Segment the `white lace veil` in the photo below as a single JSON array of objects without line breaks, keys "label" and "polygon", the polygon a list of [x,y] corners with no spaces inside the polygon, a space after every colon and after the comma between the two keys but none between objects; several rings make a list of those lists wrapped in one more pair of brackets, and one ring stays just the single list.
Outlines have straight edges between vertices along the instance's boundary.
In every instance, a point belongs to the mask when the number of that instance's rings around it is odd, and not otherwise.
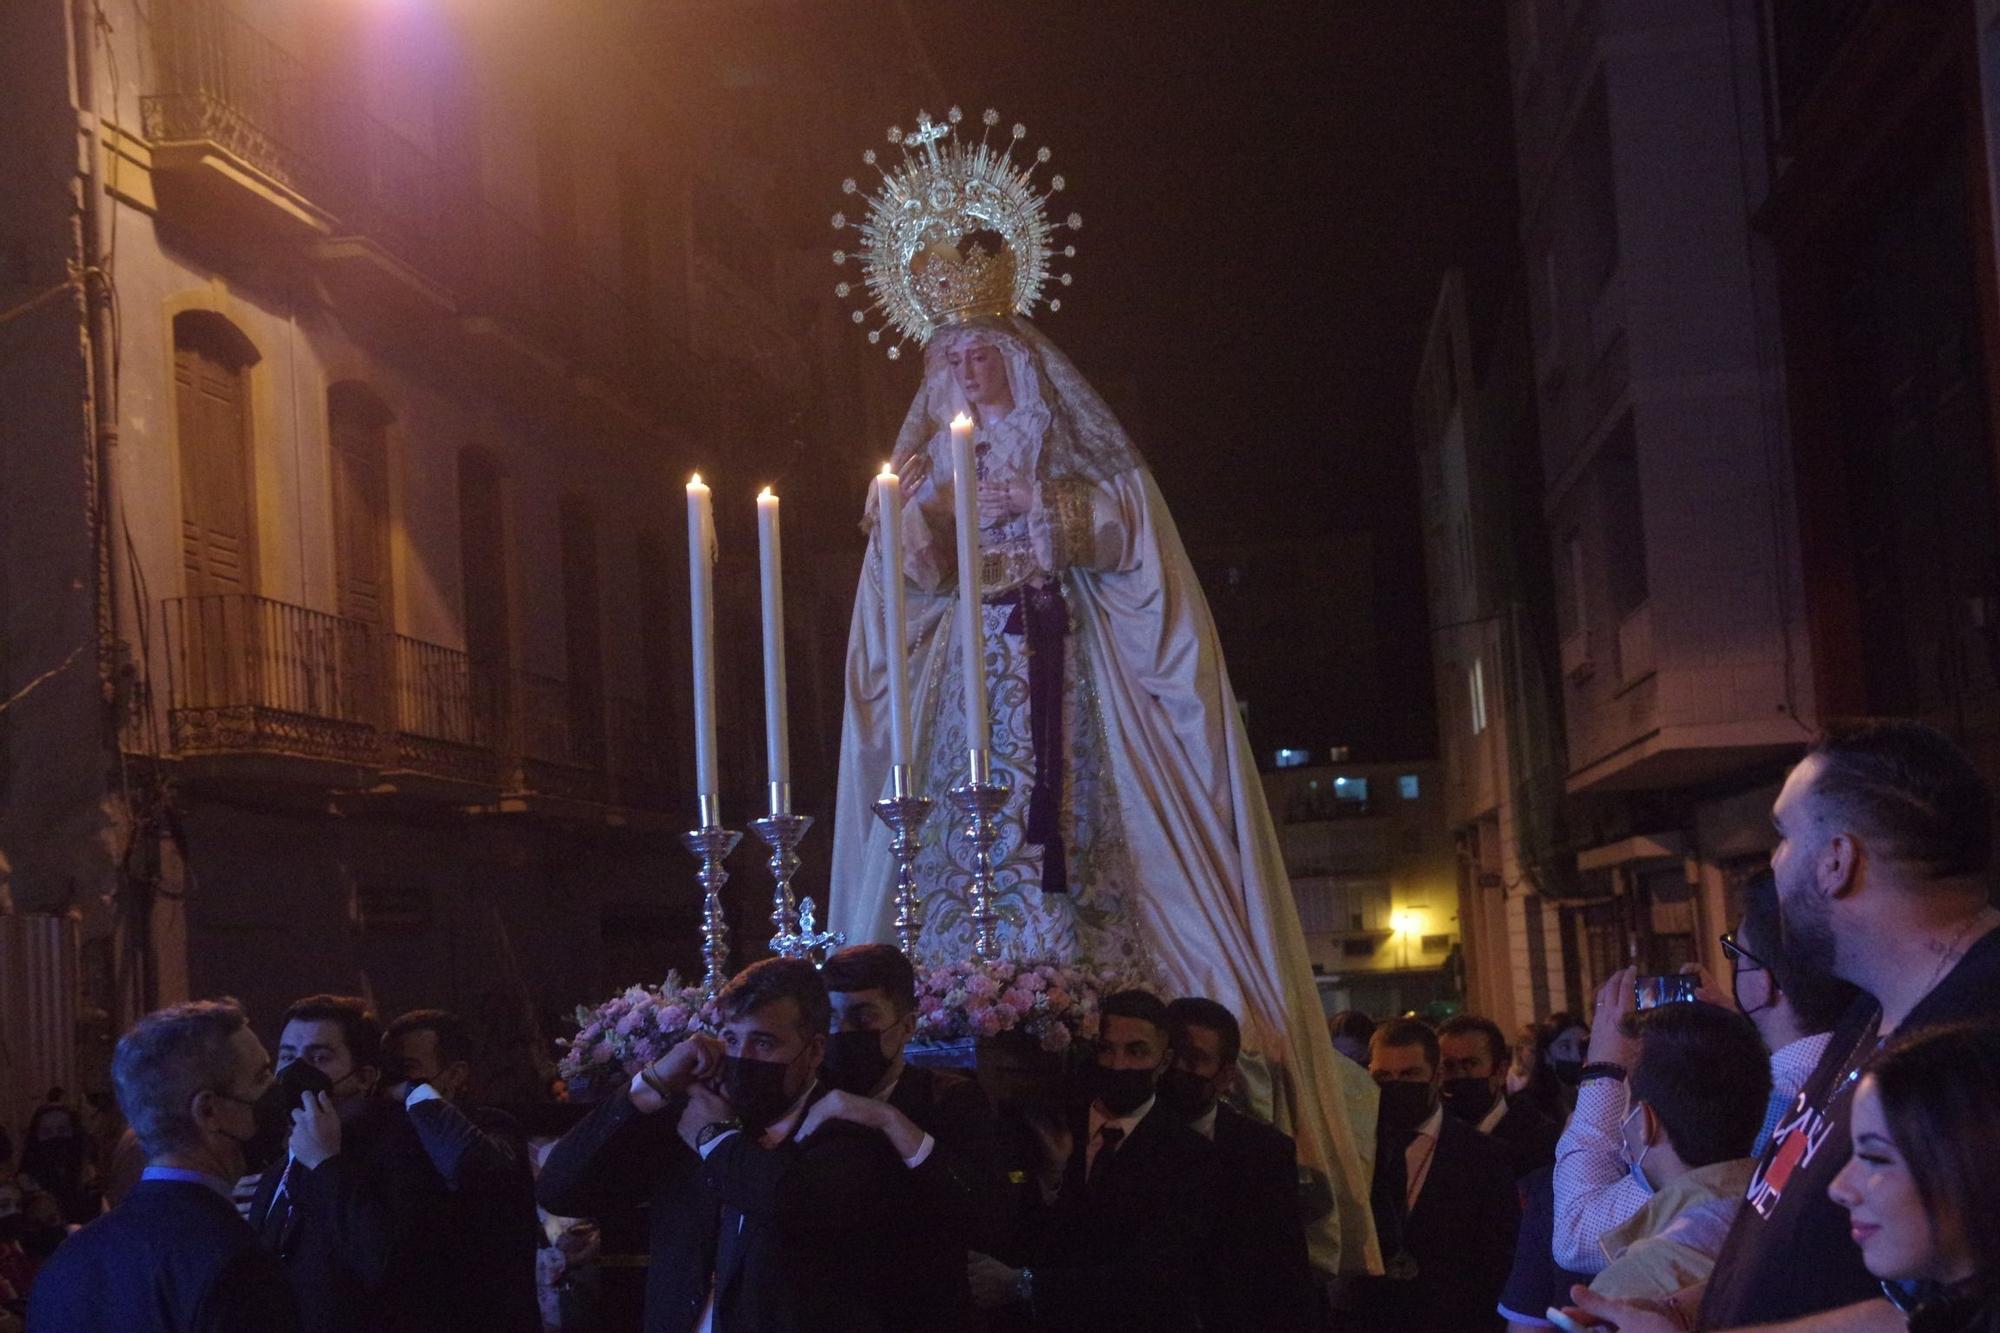
[{"label": "white lace veil", "polygon": [[977,341],[997,348],[1007,363],[1011,390],[1018,406],[1040,399],[1048,414],[1048,426],[1039,451],[1039,473],[1047,480],[1077,477],[1100,483],[1128,471],[1144,469],[1145,463],[1106,403],[1063,353],[1024,317],[981,317],[939,332],[926,346],[924,378],[899,432],[893,455],[895,468],[901,472],[964,407],[963,395],[951,378],[948,351]]}]

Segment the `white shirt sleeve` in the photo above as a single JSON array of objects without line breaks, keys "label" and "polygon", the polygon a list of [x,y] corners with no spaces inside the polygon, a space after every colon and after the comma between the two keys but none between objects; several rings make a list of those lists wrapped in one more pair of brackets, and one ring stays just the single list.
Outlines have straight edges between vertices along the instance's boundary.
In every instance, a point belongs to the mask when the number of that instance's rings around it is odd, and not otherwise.
[{"label": "white shirt sleeve", "polygon": [[405,1102],[406,1108],[431,1100],[440,1100],[441,1096],[434,1087],[427,1083],[422,1083],[415,1086],[407,1096]]},{"label": "white shirt sleeve", "polygon": [[1592,1079],[1579,1086],[1577,1104],[1558,1144],[1553,1178],[1554,1204],[1553,1260],[1564,1268],[1594,1276],[1608,1264],[1601,1243],[1605,1233],[1629,1219],[1645,1205],[1649,1196],[1631,1176],[1619,1147],[1619,1125],[1628,1108],[1626,1083],[1609,1079]]},{"label": "white shirt sleeve", "polygon": [[911,1170],[920,1166],[930,1156],[935,1144],[933,1137],[926,1133],[923,1137],[918,1147],[910,1156],[903,1158],[904,1165]]}]

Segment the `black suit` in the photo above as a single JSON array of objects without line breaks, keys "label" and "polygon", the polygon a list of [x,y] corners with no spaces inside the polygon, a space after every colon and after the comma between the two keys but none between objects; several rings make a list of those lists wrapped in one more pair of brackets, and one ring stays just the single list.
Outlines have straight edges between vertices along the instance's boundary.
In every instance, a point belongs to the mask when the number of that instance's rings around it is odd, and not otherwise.
[{"label": "black suit", "polygon": [[1203,1304],[1203,1329],[1264,1333],[1317,1328],[1319,1294],[1314,1283],[1299,1198],[1295,1141],[1270,1125],[1220,1104],[1216,1111],[1213,1140],[1221,1181],[1216,1237]]},{"label": "black suit", "polygon": [[1560,1126],[1526,1103],[1510,1101],[1506,1112],[1489,1133],[1492,1138],[1506,1145],[1512,1154],[1517,1179],[1554,1164],[1556,1146],[1560,1136]]},{"label": "black suit", "polygon": [[255,1235],[226,1199],[200,1183],[142,1179],[118,1206],[62,1243],[39,1272],[32,1287],[28,1324],[39,1333],[290,1333],[300,1327],[296,1302],[279,1261],[259,1247]]},{"label": "black suit", "polygon": [[451,1327],[451,1295],[439,1277],[447,1253],[444,1208],[447,1190],[409,1117],[398,1103],[369,1098],[341,1104],[341,1151],[312,1170],[298,1164],[282,1201],[277,1188],[286,1179],[289,1157],[281,1157],[263,1174],[248,1215],[263,1245],[281,1259],[297,1297],[306,1333],[395,1333]]},{"label": "black suit", "polygon": [[[885,1100],[933,1139],[933,1150],[912,1176],[920,1214],[904,1225],[912,1247],[912,1271],[901,1295],[909,1305],[897,1322],[906,1327],[942,1326],[961,1327],[973,1322],[967,1273],[968,1250],[985,1248],[997,1192],[992,1164],[993,1120],[989,1104],[975,1079],[947,1071],[906,1065]],[[939,1326],[929,1322],[945,1318],[944,1311],[958,1312]]]},{"label": "black suit", "polygon": [[640,1112],[621,1088],[558,1142],[544,1164],[536,1192],[545,1209],[567,1216],[593,1216],[638,1199],[650,1203],[650,1236],[645,1323],[646,1333],[686,1333],[698,1324],[714,1278],[715,1333],[781,1333],[839,1329],[861,1333],[898,1327],[892,1298],[904,1272],[903,1235],[914,1203],[910,1174],[881,1135],[836,1120],[823,1125],[810,1139],[764,1148],[748,1133],[730,1134],[700,1158],[677,1136],[681,1100],[650,1116]]},{"label": "black suit", "polygon": [[1072,1117],[1073,1148],[1059,1195],[1031,1217],[1027,1261],[1033,1269],[1033,1318],[1038,1329],[1102,1332],[1199,1329],[1201,1257],[1213,1231],[1221,1185],[1214,1146],[1155,1103],[1099,1169],[1097,1180],[1087,1182],[1088,1116],[1080,1109]]},{"label": "black suit", "polygon": [[431,1280],[440,1288],[439,1329],[471,1333],[539,1333],[541,1322],[536,1286],[536,1254],[540,1241],[533,1180],[523,1136],[511,1118],[497,1111],[477,1110],[470,1115],[439,1097],[407,1106],[407,1114],[429,1159],[449,1191],[441,1207],[437,1250],[441,1261]]},{"label": "black suit", "polygon": [[[1407,1281],[1388,1276],[1351,1279],[1342,1284],[1337,1304],[1345,1316],[1336,1319],[1336,1328],[1401,1333],[1421,1329],[1473,1333],[1502,1326],[1495,1308],[1511,1267],[1521,1208],[1514,1180],[1512,1155],[1506,1146],[1449,1115],[1442,1118],[1438,1139],[1415,1206],[1405,1218],[1381,1216],[1378,1203],[1377,1223],[1387,1261],[1398,1229],[1417,1271]],[[1377,1176],[1382,1174],[1388,1145],[1378,1145]]]}]

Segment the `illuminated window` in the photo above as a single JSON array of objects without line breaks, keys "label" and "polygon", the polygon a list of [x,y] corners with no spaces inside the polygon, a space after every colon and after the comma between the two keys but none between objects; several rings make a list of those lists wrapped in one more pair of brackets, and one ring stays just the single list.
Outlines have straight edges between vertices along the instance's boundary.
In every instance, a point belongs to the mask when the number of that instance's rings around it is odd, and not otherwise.
[{"label": "illuminated window", "polygon": [[1310,762],[1310,752],[1302,749],[1280,748],[1275,752],[1274,765],[1279,768],[1286,768],[1303,766]]},{"label": "illuminated window", "polygon": [[1470,716],[1472,733],[1476,736],[1483,733],[1487,726],[1486,694],[1483,669],[1483,658],[1475,658],[1468,674],[1470,697]]},{"label": "illuminated window", "polygon": [[1336,801],[1344,802],[1365,803],[1368,798],[1368,783],[1366,778],[1344,777],[1335,777],[1334,782],[1334,797]]},{"label": "illuminated window", "polygon": [[1405,774],[1398,777],[1398,793],[1400,798],[1404,800],[1417,800],[1420,796],[1420,780],[1418,775],[1412,774]]}]

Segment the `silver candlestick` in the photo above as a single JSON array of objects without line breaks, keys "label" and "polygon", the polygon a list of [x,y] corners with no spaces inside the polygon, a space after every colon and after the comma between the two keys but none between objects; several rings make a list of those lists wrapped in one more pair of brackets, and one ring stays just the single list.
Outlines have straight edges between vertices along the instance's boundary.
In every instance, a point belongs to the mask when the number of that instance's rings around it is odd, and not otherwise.
[{"label": "silver candlestick", "polygon": [[974,955],[981,962],[998,958],[997,915],[992,906],[993,884],[992,848],[999,835],[994,818],[1003,808],[1010,794],[1010,787],[992,782],[989,751],[972,750],[967,781],[947,791],[954,806],[966,817],[965,835],[972,847],[970,919],[974,929]]},{"label": "silver candlestick", "polygon": [[770,919],[775,929],[768,945],[775,955],[790,957],[804,957],[807,950],[801,936],[799,912],[791,882],[801,860],[795,849],[813,822],[810,816],[798,815],[775,807],[772,814],[750,821],[749,828],[770,850],[768,865],[774,881]]},{"label": "silver candlestick", "polygon": [[713,1000],[724,984],[728,957],[728,929],[720,896],[721,890],[729,878],[722,862],[739,842],[742,834],[720,826],[719,798],[704,795],[700,799],[701,827],[682,834],[683,845],[702,861],[698,877],[704,891],[702,929],[705,972],[703,984],[704,998]]},{"label": "silver candlestick", "polygon": [[914,962],[923,924],[923,905],[916,888],[915,858],[920,848],[919,834],[935,807],[934,799],[913,793],[909,765],[897,764],[892,767],[892,794],[876,801],[872,807],[875,814],[892,832],[892,853],[896,859],[895,928],[900,950]]}]

